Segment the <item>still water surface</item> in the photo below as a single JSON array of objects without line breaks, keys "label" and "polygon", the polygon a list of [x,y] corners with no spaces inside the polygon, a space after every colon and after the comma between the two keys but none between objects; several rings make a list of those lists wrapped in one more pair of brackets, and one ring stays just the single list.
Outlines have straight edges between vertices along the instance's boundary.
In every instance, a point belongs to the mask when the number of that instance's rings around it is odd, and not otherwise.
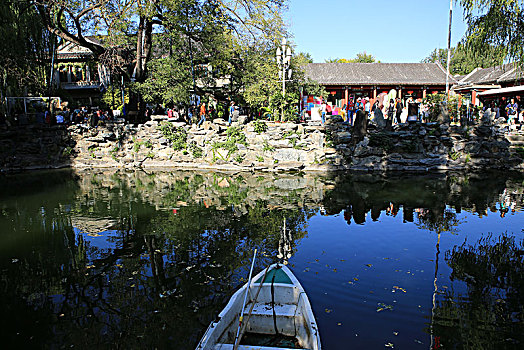
[{"label": "still water surface", "polygon": [[522,349],[524,345],[524,253],[523,174],[509,174],[410,176],[397,174],[387,178],[367,175],[341,175],[326,177],[310,175],[197,173],[193,172],[92,172],[50,171],[0,177],[0,316],[0,335],[5,348],[127,348],[194,349],[210,321],[220,312],[235,289],[245,282],[254,248],[262,252],[256,264],[257,271],[272,262],[285,260],[308,293],[319,327],[324,349]]}]

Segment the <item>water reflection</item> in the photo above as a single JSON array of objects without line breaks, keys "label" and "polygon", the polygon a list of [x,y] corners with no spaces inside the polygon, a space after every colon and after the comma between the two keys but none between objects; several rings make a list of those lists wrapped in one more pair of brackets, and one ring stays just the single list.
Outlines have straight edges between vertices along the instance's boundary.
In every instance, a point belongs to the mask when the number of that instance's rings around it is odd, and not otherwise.
[{"label": "water reflection", "polygon": [[[342,214],[347,225],[361,225],[388,217],[415,224],[420,229],[437,233],[437,265],[441,232],[456,233],[463,221],[459,216],[462,210],[482,217],[495,212],[502,216],[521,211],[523,202],[522,177],[500,174],[411,177],[405,175],[383,178],[368,175],[319,177],[311,175],[198,173],[194,172],[121,172],[101,171],[78,173],[67,171],[54,171],[3,177],[0,182],[0,267],[2,271],[0,298],[9,301],[1,318],[2,334],[8,347],[100,347],[193,349],[206,327],[247,275],[252,249],[257,248],[264,254],[257,262],[257,269],[279,259],[290,260],[291,264],[302,265],[306,262],[294,257],[303,241],[307,242],[312,218]],[[327,238],[314,243],[329,251],[332,247]],[[327,348],[340,348],[340,344],[326,341]],[[434,312],[440,316],[442,304]]]}]

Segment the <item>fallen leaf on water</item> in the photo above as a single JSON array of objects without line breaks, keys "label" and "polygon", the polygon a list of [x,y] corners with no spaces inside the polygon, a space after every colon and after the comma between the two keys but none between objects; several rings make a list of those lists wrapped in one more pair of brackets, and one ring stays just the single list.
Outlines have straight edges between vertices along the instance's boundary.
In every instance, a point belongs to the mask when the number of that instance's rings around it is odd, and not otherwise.
[{"label": "fallen leaf on water", "polygon": [[380,312],[386,310],[393,310],[393,306],[392,305],[388,305],[384,303],[378,303],[377,306],[376,312]]},{"label": "fallen leaf on water", "polygon": [[310,271],[310,268],[309,267],[305,269],[304,272],[306,272]]},{"label": "fallen leaf on water", "polygon": [[325,311],[326,313],[330,313],[334,310],[326,308]]},{"label": "fallen leaf on water", "polygon": [[294,269],[295,265],[295,264],[291,264],[291,265]]},{"label": "fallen leaf on water", "polygon": [[94,237],[101,237],[102,235],[95,233],[88,233],[87,236]]},{"label": "fallen leaf on water", "polygon": [[367,267],[371,267],[373,265],[371,264],[366,264]]},{"label": "fallen leaf on water", "polygon": [[134,288],[135,286],[135,284],[133,284],[129,287]]},{"label": "fallen leaf on water", "polygon": [[336,324],[339,326],[341,326],[343,324],[339,322],[339,323]]},{"label": "fallen leaf on water", "polygon": [[401,291],[405,293],[407,292],[405,289],[398,286],[393,286],[394,289]]},{"label": "fallen leaf on water", "polygon": [[345,262],[345,259],[340,259],[341,262]]},{"label": "fallen leaf on water", "polygon": [[390,348],[394,348],[394,344],[390,343],[386,343],[385,346],[385,347]]},{"label": "fallen leaf on water", "polygon": [[335,268],[332,270],[335,272],[337,272],[337,269]]},{"label": "fallen leaf on water", "polygon": [[351,281],[348,281],[348,285],[349,284],[353,285],[355,283]]},{"label": "fallen leaf on water", "polygon": [[356,278],[353,278],[354,281],[358,281],[359,279],[355,277]]},{"label": "fallen leaf on water", "polygon": [[397,332],[393,332],[393,333],[396,337],[399,333]]},{"label": "fallen leaf on water", "polygon": [[414,341],[417,343],[422,344],[424,343],[416,339]]},{"label": "fallen leaf on water", "polygon": [[320,261],[318,260],[320,259],[315,259],[316,262]]},{"label": "fallen leaf on water", "polygon": [[59,317],[64,317],[66,315],[62,313],[62,314],[59,315]]},{"label": "fallen leaf on water", "polygon": [[94,265],[87,265],[86,268],[89,269],[93,268],[96,266]]}]

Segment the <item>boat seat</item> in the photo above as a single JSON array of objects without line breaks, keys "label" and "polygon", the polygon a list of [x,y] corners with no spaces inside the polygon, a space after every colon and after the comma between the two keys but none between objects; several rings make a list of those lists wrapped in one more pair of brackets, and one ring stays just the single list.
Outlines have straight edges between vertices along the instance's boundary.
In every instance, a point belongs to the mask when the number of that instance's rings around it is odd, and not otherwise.
[{"label": "boat seat", "polygon": [[[237,350],[308,350],[306,349],[298,349],[270,347],[263,346],[245,345],[239,345]],[[214,348],[214,350],[233,350],[234,345],[232,344],[216,344]]]},{"label": "boat seat", "polygon": [[[281,317],[289,317],[294,318],[297,310],[297,305],[293,304],[278,304],[278,302],[275,306],[275,312],[276,316]],[[255,305],[252,312],[252,316],[268,316],[273,317],[273,309],[270,303],[266,304],[267,303],[255,303]],[[250,306],[245,309],[249,310]]]}]

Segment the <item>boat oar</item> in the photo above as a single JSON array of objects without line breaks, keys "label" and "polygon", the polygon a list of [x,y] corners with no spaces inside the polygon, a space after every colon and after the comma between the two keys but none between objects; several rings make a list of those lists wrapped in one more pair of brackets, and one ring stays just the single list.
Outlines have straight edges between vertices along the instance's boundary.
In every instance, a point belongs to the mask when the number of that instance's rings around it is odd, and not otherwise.
[{"label": "boat oar", "polygon": [[252,262],[251,267],[249,274],[248,282],[244,299],[241,312],[239,319],[239,323],[237,331],[235,338],[235,343],[236,343],[240,333],[242,324],[245,307],[247,300],[247,298],[249,291],[251,283],[252,274],[256,257],[257,251],[257,249],[255,249]]},{"label": "boat oar", "polygon": [[243,323],[242,328],[239,335],[236,337],[234,345],[233,350],[237,350],[239,346],[242,337],[244,333],[248,323],[250,317],[252,313],[257,299],[260,292],[270,266],[268,266],[265,271],[253,300],[249,311],[246,317],[246,321]]}]

